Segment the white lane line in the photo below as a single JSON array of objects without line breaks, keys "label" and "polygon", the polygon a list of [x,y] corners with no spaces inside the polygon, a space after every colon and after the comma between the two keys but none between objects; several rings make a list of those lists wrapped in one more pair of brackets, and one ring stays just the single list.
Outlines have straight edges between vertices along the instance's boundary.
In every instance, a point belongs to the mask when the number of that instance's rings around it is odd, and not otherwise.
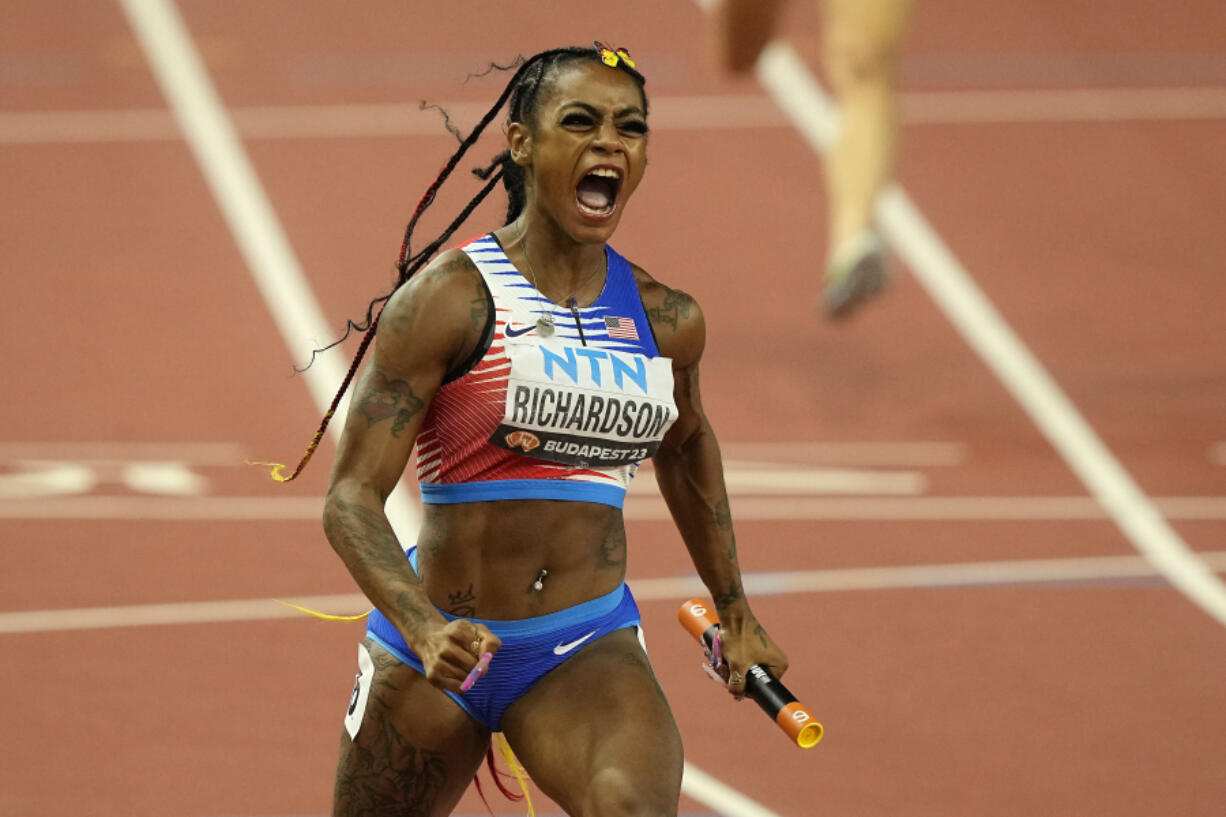
[{"label": "white lane line", "polygon": [[[1110,518],[1100,503],[1088,496],[866,497],[751,496],[732,494],[733,516],[740,521],[884,521],[1102,521]],[[0,502],[0,520],[145,520],[168,521],[319,521],[322,510],[321,496],[207,496],[193,497],[113,495],[45,496]],[[1152,500],[1168,519],[1213,521],[1226,520],[1226,497],[1159,497]],[[627,521],[667,521],[672,519],[663,500],[636,486],[624,509]]]},{"label": "white lane line", "polygon": [[222,466],[242,464],[247,452],[241,444],[230,442],[131,442],[109,441],[103,442],[12,441],[0,443],[0,463],[19,460],[63,461],[81,464],[103,464],[114,465],[137,461],[172,461],[195,465]]},{"label": "white lane line", "polygon": [[[337,330],[329,326],[251,163],[214,88],[193,41],[172,0],[119,0],[151,65],[154,74],[193,153],[293,359],[301,362],[321,339],[332,339]],[[302,376],[321,415],[330,404],[347,368],[338,351],[318,357],[311,371]],[[420,517],[403,479],[387,503],[387,514],[401,541],[415,541]],[[335,441],[339,436],[349,402],[346,394],[329,429]],[[292,466],[301,452],[294,450],[278,456]],[[303,428],[303,447],[314,430]]]},{"label": "white lane line", "polygon": [[39,498],[60,495],[74,495],[88,493],[98,485],[98,477],[92,469],[73,463],[48,463],[36,461],[25,461],[14,464],[20,469],[14,472],[0,474],[0,503],[14,503],[15,508],[26,501]]},{"label": "white lane line", "polygon": [[[889,469],[860,469],[817,467],[804,463],[754,462],[725,458],[723,462],[725,483],[730,495],[920,495],[928,488],[928,478],[920,472]],[[658,485],[654,478],[654,470],[648,466],[641,471],[633,484],[635,496],[659,495]],[[629,508],[625,512],[630,515],[635,511]]]},{"label": "white lane line", "polygon": [[[117,606],[6,613],[0,614],[0,633],[20,633],[89,630],[121,627],[253,621],[301,617],[305,615],[272,599],[247,599],[239,600]],[[360,613],[371,607],[362,594],[346,594],[292,598],[285,600],[312,609],[343,610],[347,613]]]},{"label": "white lane line", "polygon": [[719,815],[734,815],[738,817],[781,817],[778,813],[771,810],[733,789],[688,761],[683,765],[682,790],[686,795],[712,809]]},{"label": "white lane line", "polygon": [[776,463],[799,463],[828,466],[848,466],[917,467],[954,466],[964,464],[968,458],[968,445],[958,442],[890,441],[847,441],[729,442],[721,441],[721,450],[726,460],[766,460]]},{"label": "white lane line", "polygon": [[1226,88],[1214,87],[1175,88],[1048,89],[996,91],[912,92],[899,95],[900,120],[907,125],[1059,123],[1212,120],[1226,118]]},{"label": "white lane line", "polygon": [[1061,558],[1037,560],[1019,560],[954,564],[900,566],[763,573],[752,574],[744,587],[756,595],[771,595],[791,593],[887,589],[981,586],[990,585],[1110,580],[1157,577],[1156,571],[1141,556],[1116,556],[1111,557]]},{"label": "white lane line", "polygon": [[[757,596],[789,594],[893,590],[924,588],[1040,584],[1162,578],[1156,569],[1139,555],[995,561],[745,573],[745,589]],[[252,621],[307,617],[273,599],[271,598],[22,611],[0,613],[0,634],[88,630],[123,627]],[[636,598],[641,602],[680,600],[707,592],[697,576],[630,579]],[[332,614],[349,615],[369,610],[369,602],[359,593],[286,597],[287,602]],[[1226,549],[1199,553],[1207,565],[1218,571],[1226,571]]]},{"label": "white lane line", "polygon": [[[967,342],[1005,386],[1138,551],[1151,561],[1179,590],[1221,624],[1226,625],[1226,586],[1196,557],[1104,445],[1065,394],[1016,335],[898,185],[892,185],[882,194],[877,207],[878,220],[890,243]],[[757,65],[757,77],[819,152],[826,150],[838,125],[832,104],[795,51],[783,43],[773,43],[762,54]]]},{"label": "white lane line", "polygon": [[[1226,118],[1226,88],[1177,88],[1056,89],[907,92],[899,95],[900,119],[905,126],[1097,122],[1220,120]],[[351,104],[235,107],[231,111],[235,128],[244,139],[308,139],[446,136],[437,112],[408,103]],[[160,108],[45,111],[13,111],[0,113],[0,144],[59,144],[175,141],[182,136],[172,116]],[[660,131],[771,129],[787,127],[789,123],[769,97],[755,94],[652,96],[652,130]],[[486,102],[446,101],[438,103],[459,123],[475,123],[486,110]]]},{"label": "white lane line", "polygon": [[[731,496],[732,514],[735,520],[908,521],[1095,521],[1112,519],[1101,504],[1092,497],[1078,496],[1028,497],[1002,496],[955,497],[755,497]],[[1155,500],[1163,512],[1172,519],[1191,520],[1226,520],[1226,497],[1167,497]],[[627,500],[626,519],[647,521],[672,519],[663,500],[648,495]]]},{"label": "white lane line", "polygon": [[83,495],[96,491],[100,485],[114,485],[143,494],[189,496],[200,496],[209,488],[209,480],[179,461],[138,461],[116,462],[103,461],[86,464],[77,462],[21,460],[6,465],[16,470],[0,473],[0,503],[36,500],[50,496]]},{"label": "white lane line", "polygon": [[163,109],[113,109],[9,112],[0,113],[0,143],[7,144],[45,145],[68,144],[92,144],[171,141],[182,138],[172,116]]},{"label": "white lane line", "polygon": [[729,493],[737,495],[758,494],[793,494],[802,495],[825,494],[920,495],[927,489],[928,480],[922,473],[903,471],[878,471],[823,468],[782,469],[775,467],[752,468],[740,463],[725,461],[725,480]]},{"label": "white lane line", "polygon": [[0,520],[144,520],[169,521],[284,521],[309,520],[318,524],[321,517],[323,502],[319,496],[273,496],[251,497],[202,496],[189,498],[169,496],[95,495],[53,497],[46,496],[18,501],[0,501]]}]

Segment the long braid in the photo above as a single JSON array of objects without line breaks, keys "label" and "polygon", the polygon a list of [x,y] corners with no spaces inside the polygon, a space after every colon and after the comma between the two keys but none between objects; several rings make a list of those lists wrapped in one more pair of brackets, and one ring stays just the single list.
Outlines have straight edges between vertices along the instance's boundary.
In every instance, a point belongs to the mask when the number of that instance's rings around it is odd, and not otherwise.
[{"label": "long braid", "polygon": [[397,266],[401,274],[400,283],[405,282],[411,273],[407,273],[406,269],[410,252],[410,240],[419,219],[434,201],[438,190],[448,178],[460,160],[479,137],[503,105],[510,93],[511,83],[497,101],[487,112],[447,162],[432,184],[428,187],[408,223],[398,258]]},{"label": "long braid", "polygon": [[[369,346],[376,334],[382,309],[377,313],[365,333],[343,381],[333,398],[304,454],[289,476],[284,475],[285,465],[274,463],[255,463],[270,467],[270,477],[279,482],[290,482],[298,476],[313,456],[335,412],[354,377]],[[440,236],[418,255],[403,277],[406,281],[446,242],[501,180],[503,170],[494,171],[483,187]]]},{"label": "long braid", "polygon": [[[550,52],[545,52],[521,64],[499,97],[466,138],[461,138],[459,146],[427,189],[414,211],[407,225],[395,266],[397,273],[397,282],[392,291],[372,300],[368,306],[363,322],[359,324],[348,319],[343,335],[332,343],[312,351],[311,357],[306,366],[299,368],[295,365],[295,372],[301,373],[309,369],[318,355],[346,341],[354,330],[368,332],[374,329],[373,317],[375,308],[389,300],[396,290],[408,280],[415,270],[408,269],[417,256],[410,257],[411,250],[410,245],[411,237],[421,216],[434,202],[438,191],[451,174],[459,161],[477,141],[517,86],[518,80],[534,62]],[[450,132],[458,133],[444,111],[445,125]]]},{"label": "long braid", "polygon": [[[333,398],[304,454],[289,476],[284,475],[286,465],[275,463],[252,463],[269,467],[272,478],[280,482],[290,482],[300,474],[313,456],[376,334],[382,311],[393,294],[430,260],[501,180],[508,196],[507,224],[518,217],[526,203],[525,173],[513,162],[508,150],[498,154],[487,167],[474,170],[474,174],[486,183],[443,232],[418,253],[411,253],[411,239],[420,218],[434,202],[438,192],[463,157],[477,141],[501,109],[510,100],[508,119],[512,122],[527,122],[535,112],[543,85],[552,68],[564,61],[599,58],[598,52],[589,48],[569,47],[541,52],[521,62],[498,98],[448,160],[423,195],[408,222],[396,264],[398,279],[392,291],[371,301],[361,326],[349,319],[343,336],[336,341],[312,352],[311,361],[299,372],[309,368],[318,354],[345,341],[353,330],[363,331],[364,335],[343,381]],[[621,67],[642,86],[645,80],[634,68],[623,63]]]},{"label": "long braid", "polygon": [[[527,73],[535,68],[538,76],[532,87],[538,87],[546,62],[556,55],[566,53],[571,49],[555,49],[535,55],[520,65],[494,104],[486,113],[448,161],[436,179],[427,190],[407,225],[398,263],[401,273],[401,284],[412,274],[406,274],[405,269],[410,252],[410,238],[420,217],[433,202],[438,190],[451,174],[455,167],[518,88],[521,80]],[[518,121],[513,109],[511,115],[512,121]]]}]

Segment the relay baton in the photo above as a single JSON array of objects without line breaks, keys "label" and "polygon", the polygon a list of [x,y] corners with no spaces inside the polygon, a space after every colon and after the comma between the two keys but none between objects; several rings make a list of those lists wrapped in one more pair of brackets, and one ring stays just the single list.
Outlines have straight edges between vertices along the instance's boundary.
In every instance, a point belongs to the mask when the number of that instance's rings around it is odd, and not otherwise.
[{"label": "relay baton", "polygon": [[461,692],[467,692],[488,669],[493,656],[491,652],[484,652],[477,664],[473,668],[462,683],[460,688]]},{"label": "relay baton", "polygon": [[[797,746],[808,749],[816,745],[823,736],[823,727],[813,716],[766,667],[756,664],[748,669],[745,687],[746,695],[756,702],[765,713],[772,718]],[[720,626],[718,618],[703,601],[692,599],[682,605],[678,617],[685,629],[710,651],[714,649]]]}]

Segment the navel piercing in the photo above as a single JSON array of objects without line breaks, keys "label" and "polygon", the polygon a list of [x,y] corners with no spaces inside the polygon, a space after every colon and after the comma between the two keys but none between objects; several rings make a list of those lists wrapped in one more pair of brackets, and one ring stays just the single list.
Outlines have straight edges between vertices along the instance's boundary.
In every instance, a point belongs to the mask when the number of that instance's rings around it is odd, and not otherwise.
[{"label": "navel piercing", "polygon": [[539,592],[543,590],[543,583],[548,574],[547,570],[542,568],[533,584],[533,589]]}]

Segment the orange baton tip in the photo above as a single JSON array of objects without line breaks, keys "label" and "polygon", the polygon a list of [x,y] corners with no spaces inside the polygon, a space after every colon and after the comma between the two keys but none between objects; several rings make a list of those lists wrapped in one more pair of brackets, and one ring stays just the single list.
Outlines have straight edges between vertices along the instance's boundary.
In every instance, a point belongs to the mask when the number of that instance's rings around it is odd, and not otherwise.
[{"label": "orange baton tip", "polygon": [[698,599],[691,599],[682,605],[678,613],[678,619],[685,629],[697,640],[701,642],[704,634],[710,627],[719,624],[718,617],[708,607],[704,602]]},{"label": "orange baton tip", "polygon": [[794,702],[781,709],[776,717],[776,722],[791,739],[801,748],[813,748],[822,738],[824,731],[822,726],[803,705],[798,702]]}]

